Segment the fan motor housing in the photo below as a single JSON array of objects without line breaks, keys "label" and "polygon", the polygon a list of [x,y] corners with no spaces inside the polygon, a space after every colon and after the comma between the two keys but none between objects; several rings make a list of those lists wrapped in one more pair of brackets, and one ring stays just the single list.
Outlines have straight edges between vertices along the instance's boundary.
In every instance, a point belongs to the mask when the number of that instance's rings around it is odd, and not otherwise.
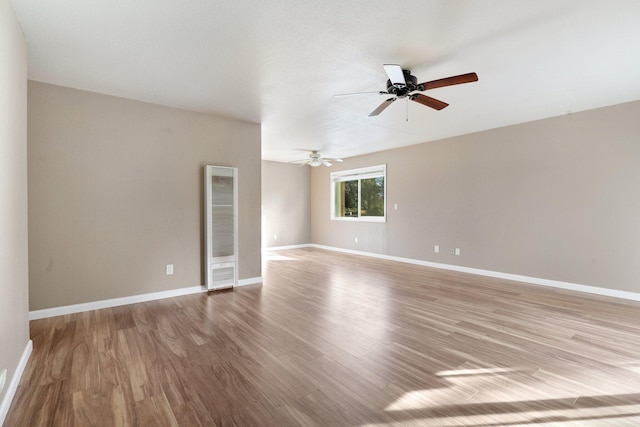
[{"label": "fan motor housing", "polygon": [[403,70],[404,77],[406,82],[404,85],[400,84],[393,84],[390,79],[386,82],[387,88],[387,92],[395,95],[399,98],[404,98],[411,92],[419,89],[417,82],[417,78],[411,74],[409,70]]}]

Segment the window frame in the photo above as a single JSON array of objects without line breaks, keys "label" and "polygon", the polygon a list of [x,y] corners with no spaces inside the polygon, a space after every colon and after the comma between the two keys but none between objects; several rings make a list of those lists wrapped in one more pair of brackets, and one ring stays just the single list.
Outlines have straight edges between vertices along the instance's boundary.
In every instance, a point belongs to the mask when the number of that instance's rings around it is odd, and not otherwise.
[{"label": "window frame", "polygon": [[[330,219],[338,221],[367,222],[386,222],[387,208],[387,183],[386,164],[340,171],[330,172]],[[361,210],[361,180],[366,179],[377,178],[382,177],[384,181],[383,188],[384,195],[383,198],[383,216],[360,216]],[[358,180],[358,216],[346,217],[336,216],[336,182],[353,181]]]}]

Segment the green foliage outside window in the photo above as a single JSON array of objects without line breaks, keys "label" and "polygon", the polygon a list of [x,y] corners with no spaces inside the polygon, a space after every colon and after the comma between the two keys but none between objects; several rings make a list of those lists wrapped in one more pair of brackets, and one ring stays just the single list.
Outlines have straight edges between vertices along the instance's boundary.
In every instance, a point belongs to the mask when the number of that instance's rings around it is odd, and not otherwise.
[{"label": "green foliage outside window", "polygon": [[384,177],[375,177],[377,178],[364,179],[360,181],[361,185],[361,210],[360,212],[361,216],[384,216]]},{"label": "green foliage outside window", "polygon": [[385,194],[384,177],[378,177],[335,182],[335,217],[384,217],[385,213]]},{"label": "green foliage outside window", "polygon": [[350,216],[348,217],[358,216],[358,180],[354,181],[346,181],[341,183],[344,189],[344,216]]}]

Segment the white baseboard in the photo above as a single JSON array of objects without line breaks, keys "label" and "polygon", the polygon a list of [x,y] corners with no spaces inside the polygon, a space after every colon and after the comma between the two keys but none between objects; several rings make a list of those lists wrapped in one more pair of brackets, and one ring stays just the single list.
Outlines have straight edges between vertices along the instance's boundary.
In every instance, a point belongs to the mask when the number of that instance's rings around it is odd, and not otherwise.
[{"label": "white baseboard", "polygon": [[91,302],[45,309],[30,311],[29,316],[29,320],[33,320],[75,313],[99,309],[119,306],[173,297],[187,295],[206,291],[206,288],[201,286],[194,286],[192,287],[184,288],[138,295]]},{"label": "white baseboard", "polygon": [[281,246],[271,247],[267,247],[263,248],[263,251],[274,251],[285,250],[302,248],[315,246],[311,244],[300,244],[298,245]]},{"label": "white baseboard", "polygon": [[[29,320],[33,320],[76,313],[93,310],[156,300],[198,293],[208,291],[204,286],[194,286],[193,287],[183,288],[131,296],[71,305],[38,310],[30,311],[29,316]],[[239,279],[237,286],[243,286],[262,283],[262,277],[253,277],[255,278]]]},{"label": "white baseboard", "polygon": [[23,374],[32,351],[33,347],[33,342],[29,339],[24,350],[9,384],[6,392],[0,404],[0,426],[2,426],[5,420],[12,402],[14,398],[21,378]]},{"label": "white baseboard", "polygon": [[629,300],[640,301],[640,293],[630,292],[612,289],[539,278],[500,272],[486,270],[468,267],[418,260],[373,253],[340,248],[314,244],[306,245],[306,246],[333,251],[353,254],[406,263],[473,274],[540,285],[569,290],[625,299]]},{"label": "white baseboard", "polygon": [[235,286],[237,287],[250,285],[262,283],[264,278],[260,277],[253,277],[255,278],[242,279],[238,280],[238,284]]}]

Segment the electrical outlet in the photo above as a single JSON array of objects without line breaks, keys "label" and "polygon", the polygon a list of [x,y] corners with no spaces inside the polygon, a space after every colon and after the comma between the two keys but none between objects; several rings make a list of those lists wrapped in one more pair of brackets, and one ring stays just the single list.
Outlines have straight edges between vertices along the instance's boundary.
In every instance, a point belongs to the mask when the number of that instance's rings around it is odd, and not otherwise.
[{"label": "electrical outlet", "polygon": [[455,248],[454,253],[454,255],[459,256],[461,252],[460,249],[461,248]]},{"label": "electrical outlet", "polygon": [[439,253],[440,252],[440,248],[439,245],[434,245],[434,251],[435,253]]},{"label": "electrical outlet", "polygon": [[6,380],[7,374],[7,369],[2,369],[0,372],[0,394],[4,388]]},{"label": "electrical outlet", "polygon": [[354,239],[355,243],[358,243],[358,237],[355,237]]},{"label": "electrical outlet", "polygon": [[274,234],[273,236],[273,240],[276,241],[278,237],[277,234]]},{"label": "electrical outlet", "polygon": [[174,271],[174,267],[173,264],[167,264],[166,267],[166,275],[173,275]]}]

